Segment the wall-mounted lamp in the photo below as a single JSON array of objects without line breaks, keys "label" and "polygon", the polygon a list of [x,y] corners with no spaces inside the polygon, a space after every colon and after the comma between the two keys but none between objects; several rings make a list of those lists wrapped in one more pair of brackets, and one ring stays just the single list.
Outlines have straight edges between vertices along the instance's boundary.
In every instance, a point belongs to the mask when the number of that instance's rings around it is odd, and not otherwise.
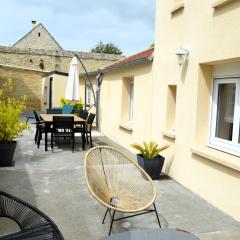
[{"label": "wall-mounted lamp", "polygon": [[183,63],[184,63],[186,59],[189,54],[189,50],[188,49],[180,48],[176,53],[177,59],[177,63],[178,61],[179,66],[183,65]]}]

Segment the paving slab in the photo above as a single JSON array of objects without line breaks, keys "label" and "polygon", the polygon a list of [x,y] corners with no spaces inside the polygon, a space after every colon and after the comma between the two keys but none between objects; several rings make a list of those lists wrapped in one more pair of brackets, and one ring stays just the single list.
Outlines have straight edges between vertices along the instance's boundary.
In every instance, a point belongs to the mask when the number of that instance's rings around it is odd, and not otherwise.
[{"label": "paving slab", "polygon": [[[53,154],[51,151],[45,152],[43,142],[38,150],[33,141],[34,133],[26,133],[25,137],[18,141],[18,145],[15,156],[15,166],[7,168],[0,168],[0,189],[10,193],[32,204],[41,210],[54,220],[66,240],[97,240],[107,235],[109,227],[109,218],[103,226],[101,223],[105,210],[90,194],[85,183],[83,173],[83,162],[85,154],[89,147],[84,151],[81,150],[81,143],[79,138],[76,145],[76,150],[73,154],[70,147],[65,145],[59,150],[56,146]],[[169,180],[154,181],[158,193],[156,203],[159,213],[160,220],[163,227],[178,228],[186,230],[193,233],[203,240],[228,239],[234,240],[240,238],[240,223],[217,209],[173,180]],[[114,223],[113,233],[143,229],[148,230],[158,228],[156,217],[152,214],[145,215]],[[94,134],[94,142],[98,144],[113,144],[111,141],[98,133]],[[0,222],[0,235],[11,231],[11,223],[7,223],[2,220]],[[119,147],[115,143],[114,147]],[[128,154],[127,149],[124,153]]]}]

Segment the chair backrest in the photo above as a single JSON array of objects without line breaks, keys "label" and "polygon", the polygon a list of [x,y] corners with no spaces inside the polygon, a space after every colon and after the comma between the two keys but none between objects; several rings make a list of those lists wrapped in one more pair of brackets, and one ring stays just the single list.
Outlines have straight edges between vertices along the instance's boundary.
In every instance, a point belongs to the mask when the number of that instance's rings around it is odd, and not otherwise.
[{"label": "chair backrest", "polygon": [[53,109],[48,109],[46,110],[47,114],[62,114],[62,108],[51,108]]},{"label": "chair backrest", "polygon": [[96,114],[90,113],[87,119],[87,124],[92,125],[94,121],[95,115]]},{"label": "chair backrest", "polygon": [[39,123],[40,119],[38,114],[34,109],[33,112],[36,122]]},{"label": "chair backrest", "polygon": [[[14,233],[6,236],[0,237],[0,239],[44,239],[53,239],[57,240],[59,239],[63,239],[62,235],[53,221],[47,216],[39,210],[31,205],[7,193],[0,191],[0,217],[4,217],[9,218],[16,222],[20,228],[21,232]],[[41,236],[41,238],[37,237]]]},{"label": "chair backrest", "polygon": [[74,106],[75,105],[64,105],[62,109],[62,113],[65,114],[71,114],[73,112]]},{"label": "chair backrest", "polygon": [[89,114],[87,110],[84,110],[82,109],[77,111],[77,115],[81,118],[85,120],[88,118],[88,114]]},{"label": "chair backrest", "polygon": [[74,117],[72,116],[53,116],[53,129],[58,129],[69,130],[73,130],[74,128]]},{"label": "chair backrest", "polygon": [[[117,210],[123,212],[135,212],[143,210],[150,206],[154,201],[156,197],[156,191],[152,181],[149,175],[134,161],[125,156],[123,153],[114,148],[106,146],[100,146],[90,149],[86,154],[84,163],[85,179],[90,192],[98,201],[108,208]],[[112,200],[116,201],[118,206],[113,206]]]}]

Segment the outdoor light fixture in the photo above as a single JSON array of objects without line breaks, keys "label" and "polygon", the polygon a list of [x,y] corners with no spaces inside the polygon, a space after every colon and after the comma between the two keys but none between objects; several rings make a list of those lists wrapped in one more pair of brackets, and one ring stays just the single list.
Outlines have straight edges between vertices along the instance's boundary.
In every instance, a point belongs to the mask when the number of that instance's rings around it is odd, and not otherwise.
[{"label": "outdoor light fixture", "polygon": [[180,48],[176,53],[177,57],[177,61],[180,67],[181,66],[182,66],[186,59],[189,54],[189,50],[188,49]]}]

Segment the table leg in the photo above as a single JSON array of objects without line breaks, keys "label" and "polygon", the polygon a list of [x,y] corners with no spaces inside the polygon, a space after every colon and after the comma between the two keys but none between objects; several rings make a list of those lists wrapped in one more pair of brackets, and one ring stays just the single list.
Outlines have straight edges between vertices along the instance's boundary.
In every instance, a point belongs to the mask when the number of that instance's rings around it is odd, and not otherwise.
[{"label": "table leg", "polygon": [[45,133],[45,151],[48,151],[48,135],[46,130]]}]

